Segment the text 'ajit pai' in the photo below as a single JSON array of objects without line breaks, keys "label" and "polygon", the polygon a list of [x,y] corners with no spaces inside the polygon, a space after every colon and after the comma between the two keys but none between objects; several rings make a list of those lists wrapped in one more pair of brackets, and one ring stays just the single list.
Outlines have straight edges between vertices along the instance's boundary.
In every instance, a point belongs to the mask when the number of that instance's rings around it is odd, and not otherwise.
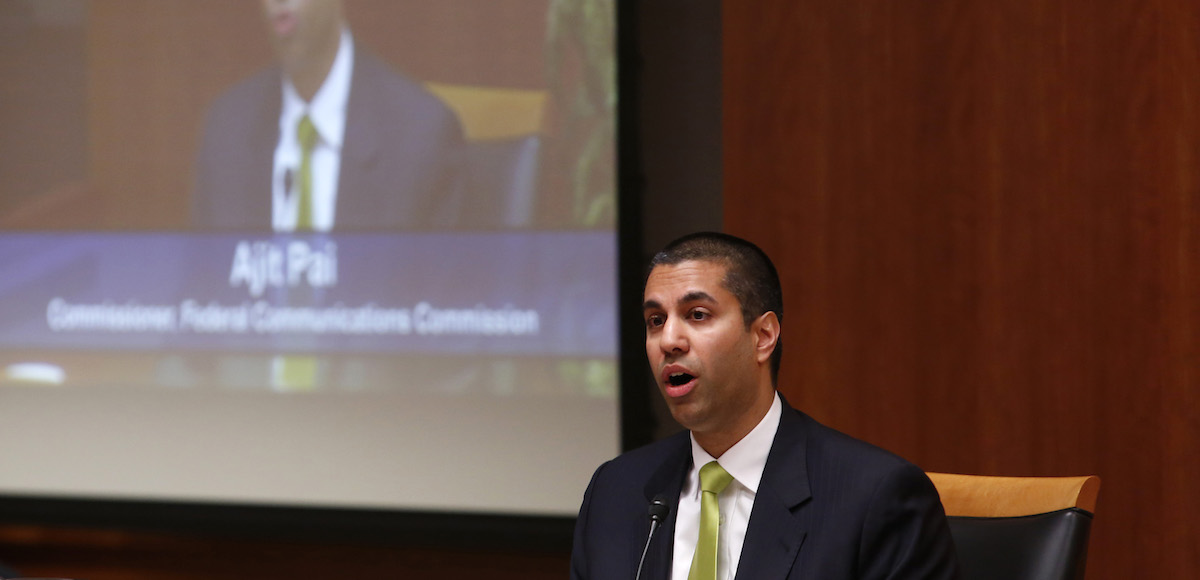
[{"label": "text 'ajit pai'", "polygon": [[315,245],[303,240],[291,240],[284,245],[266,241],[241,241],[236,246],[229,278],[230,285],[235,288],[244,285],[252,296],[259,298],[267,288],[295,287],[304,284],[314,288],[328,288],[337,285],[337,247],[335,243],[327,240]]}]

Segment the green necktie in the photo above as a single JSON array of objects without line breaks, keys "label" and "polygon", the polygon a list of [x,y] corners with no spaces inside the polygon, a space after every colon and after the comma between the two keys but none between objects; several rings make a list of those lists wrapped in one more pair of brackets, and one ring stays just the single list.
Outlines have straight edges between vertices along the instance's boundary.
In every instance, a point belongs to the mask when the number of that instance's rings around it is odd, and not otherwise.
[{"label": "green necktie", "polygon": [[733,477],[722,468],[715,460],[701,467],[699,474],[702,493],[699,534],[695,552],[689,574],[688,580],[715,580],[717,572],[718,534],[720,519],[718,496],[732,481]]},{"label": "green necktie", "polygon": [[296,227],[296,231],[311,230],[313,226],[312,213],[312,152],[318,140],[318,134],[310,118],[306,115],[299,120],[297,127],[297,139],[301,149],[301,159],[298,178],[298,187],[299,195]]},{"label": "green necktie", "polygon": [[[312,170],[311,163],[312,153],[319,137],[314,125],[309,116],[305,115],[298,122],[296,132],[297,140],[301,150],[301,158],[297,180],[297,187],[299,195],[295,231],[308,231],[313,229],[312,210]],[[317,359],[311,356],[283,355],[275,380],[280,388],[287,391],[310,391],[316,389],[317,367]]]}]

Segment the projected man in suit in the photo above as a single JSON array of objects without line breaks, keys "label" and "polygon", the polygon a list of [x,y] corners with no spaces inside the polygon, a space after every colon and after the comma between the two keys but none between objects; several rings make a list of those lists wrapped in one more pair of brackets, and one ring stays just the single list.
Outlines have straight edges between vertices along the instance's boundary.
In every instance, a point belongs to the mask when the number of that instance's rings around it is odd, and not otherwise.
[{"label": "projected man in suit", "polygon": [[[782,297],[778,277],[768,257],[749,242],[722,234],[706,233],[680,238],[653,258],[643,294],[647,353],[660,390],[676,420],[690,430],[612,459],[597,469],[583,499],[576,527],[571,567],[572,579],[634,579],[650,528],[649,505],[658,497],[670,508],[661,527],[650,540],[641,579],[748,580],[796,578],[845,579],[955,578],[958,570],[944,512],[935,488],[919,468],[892,454],[824,426],[788,405],[774,390],[781,354]],[[700,489],[704,478],[718,482],[711,493]]]},{"label": "projected man in suit", "polygon": [[318,230],[357,228],[430,228],[454,226],[461,204],[457,165],[464,137],[455,115],[422,86],[393,72],[386,64],[358,47],[348,29],[340,0],[263,0],[263,11],[279,64],[233,87],[216,101],[209,112],[197,162],[193,201],[193,225],[205,228],[230,229]]}]

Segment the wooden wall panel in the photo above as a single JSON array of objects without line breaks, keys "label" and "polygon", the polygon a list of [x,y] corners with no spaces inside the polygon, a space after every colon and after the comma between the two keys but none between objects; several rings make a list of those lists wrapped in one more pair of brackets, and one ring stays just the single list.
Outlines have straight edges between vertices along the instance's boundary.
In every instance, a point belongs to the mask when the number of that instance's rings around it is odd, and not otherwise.
[{"label": "wooden wall panel", "polygon": [[901,3],[771,0],[755,3],[724,2],[724,153],[726,230],[758,241],[781,265],[786,306],[782,387],[788,398],[823,421],[907,456],[930,470],[1013,475],[1098,474],[1103,479],[1089,565],[1089,578],[1200,576],[1195,547],[1200,410],[1198,396],[1200,288],[1197,196],[1200,134],[1197,113],[1200,7],[1182,0],[1090,2],[1083,0]]}]

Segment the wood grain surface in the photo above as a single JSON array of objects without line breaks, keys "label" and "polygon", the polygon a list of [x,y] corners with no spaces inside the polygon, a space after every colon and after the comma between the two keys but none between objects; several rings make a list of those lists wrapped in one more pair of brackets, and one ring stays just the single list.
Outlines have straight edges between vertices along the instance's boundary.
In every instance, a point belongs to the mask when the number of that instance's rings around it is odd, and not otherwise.
[{"label": "wood grain surface", "polygon": [[1200,339],[1200,247],[1197,199],[1200,6],[1182,1],[1019,0],[1011,2],[904,2],[768,0],[724,3],[724,153],[726,230],[757,241],[778,261],[785,285],[784,360],[780,387],[793,403],[830,424],[910,458],[928,470],[999,475],[1099,475],[1102,479],[1088,567],[1088,578],[1200,577],[1196,532],[1200,509],[1193,483],[1200,477]]}]

